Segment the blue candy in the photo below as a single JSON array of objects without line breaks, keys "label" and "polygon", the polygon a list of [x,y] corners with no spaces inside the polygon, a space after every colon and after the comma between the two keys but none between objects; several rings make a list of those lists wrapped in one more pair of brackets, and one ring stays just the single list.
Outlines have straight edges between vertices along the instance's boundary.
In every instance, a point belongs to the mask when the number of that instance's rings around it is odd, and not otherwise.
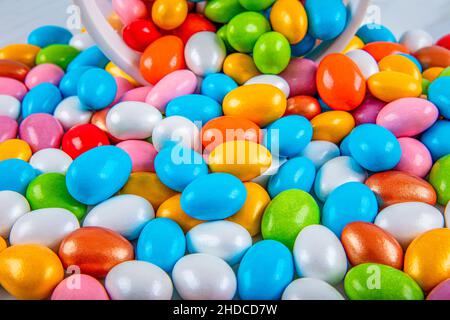
[{"label": "blue candy", "polygon": [[90,109],[97,110],[101,110],[109,106],[115,99],[117,92],[117,85],[113,76],[104,70],[99,68],[93,68],[83,73],[83,74],[79,80],[77,90],[77,94],[81,102]]},{"label": "blue candy", "polygon": [[421,142],[425,145],[430,152],[434,162],[441,158],[449,154],[450,154],[450,121],[443,120],[439,120],[430,128],[423,134],[421,138]]},{"label": "blue candy", "polygon": [[167,147],[159,152],[155,159],[155,170],[159,179],[168,187],[176,191],[181,192],[192,182],[199,177],[204,176],[208,174],[208,167],[205,162],[203,156],[191,149],[184,148],[177,145],[171,148]]},{"label": "blue candy", "polygon": [[291,116],[286,116],[274,122],[267,127],[267,132],[264,138],[264,145],[271,151],[273,155],[284,157],[293,157],[300,153],[311,141],[313,134],[313,129],[311,123],[304,117],[297,115],[289,115]]},{"label": "blue candy", "polygon": [[439,110],[441,115],[447,119],[450,119],[450,77],[444,77],[440,77],[432,82],[428,89],[428,99],[437,106]]},{"label": "blue candy", "polygon": [[186,239],[182,229],[177,223],[170,219],[166,218],[157,218],[148,222],[142,231],[139,237],[136,249],[137,260],[145,261],[157,265],[165,271],[169,273],[171,272],[176,262],[184,256],[186,251]]},{"label": "blue candy", "polygon": [[220,103],[222,103],[226,95],[233,90],[238,87],[237,83],[230,77],[224,74],[220,73],[211,74],[206,77],[203,81],[201,87],[201,94],[209,97],[215,100]]},{"label": "blue candy", "polygon": [[69,65],[67,69],[69,71],[71,71],[81,67],[93,67],[100,68],[104,69],[109,62],[109,60],[97,46],[93,46],[81,52]]},{"label": "blue candy", "polygon": [[0,161],[0,191],[14,191],[20,193],[24,195],[28,186],[30,182],[36,178],[36,172],[32,166],[28,163],[22,160],[18,159],[10,159],[6,160]]},{"label": "blue candy", "polygon": [[264,240],[255,244],[247,251],[242,260],[239,267],[237,277],[239,294],[241,299],[246,300],[276,300],[280,299],[284,290],[294,278],[294,265],[292,255],[288,248],[279,242],[272,240]]},{"label": "blue candy", "polygon": [[196,219],[209,221],[225,219],[233,215],[243,207],[247,197],[247,192],[243,183],[233,175],[224,173],[214,173],[198,178],[186,187],[181,196],[181,208],[190,216]]},{"label": "blue candy", "polygon": [[349,147],[350,135],[348,135],[341,141],[340,148],[340,152],[342,156],[351,156],[351,153]]},{"label": "blue candy", "polygon": [[166,116],[181,116],[186,118],[190,120],[195,123],[198,122],[200,127],[205,124],[209,121],[223,115],[222,106],[215,100],[205,95],[193,94],[178,97],[174,99],[167,105],[166,110]]},{"label": "blue candy", "polygon": [[80,67],[68,72],[67,72],[61,80],[60,85],[59,83],[59,88],[61,92],[64,97],[76,96],[77,95],[78,85],[80,79],[84,73],[90,69],[92,68],[90,67]]},{"label": "blue candy", "polygon": [[58,87],[50,83],[42,83],[31,89],[25,96],[22,103],[22,114],[23,118],[25,118],[32,114],[40,113],[53,114],[58,104],[62,101],[62,97]]},{"label": "blue candy", "polygon": [[127,182],[132,170],[132,163],[128,154],[121,149],[113,146],[102,146],[90,150],[82,154],[72,162],[68,170],[66,177],[66,182],[69,193],[77,200],[82,203],[89,205],[95,205],[109,198],[118,192]]},{"label": "blue candy", "polygon": [[345,29],[347,21],[347,10],[342,0],[315,0],[311,1],[306,1],[305,7],[308,18],[309,28],[308,33],[313,37],[322,40],[330,40],[339,36]]},{"label": "blue candy", "polygon": [[376,196],[366,185],[358,182],[349,182],[338,187],[330,193],[326,201],[322,211],[322,224],[334,232],[340,238],[342,231],[347,224],[358,221],[369,222],[373,222],[378,212],[378,205]]},{"label": "blue candy", "polygon": [[365,124],[357,127],[352,131],[349,137],[348,144],[349,149],[352,156],[363,168],[375,172],[386,171],[394,168],[400,161],[402,153],[400,144],[395,136],[387,129],[378,125],[370,124]]},{"label": "blue candy", "polygon": [[58,26],[46,25],[48,26],[43,26],[36,29],[31,32],[28,37],[28,44],[34,45],[43,48],[55,44],[61,44],[65,45],[69,44],[69,43],[73,36],[71,32],[64,28]]},{"label": "blue candy", "polygon": [[315,46],[316,42],[316,39],[310,35],[306,34],[305,38],[297,44],[291,45],[291,53],[292,57],[300,57],[306,54],[312,50]]},{"label": "blue candy", "polygon": [[316,172],[315,167],[312,161],[304,157],[300,157],[296,158],[293,158],[282,165],[277,173],[270,178],[268,184],[267,189],[272,199],[284,191],[292,189],[299,189],[310,193],[310,191],[314,182]]},{"label": "blue candy", "polygon": [[361,26],[356,35],[366,44],[381,41],[386,42],[392,42],[396,43],[397,39],[391,30],[380,24],[371,23]]}]

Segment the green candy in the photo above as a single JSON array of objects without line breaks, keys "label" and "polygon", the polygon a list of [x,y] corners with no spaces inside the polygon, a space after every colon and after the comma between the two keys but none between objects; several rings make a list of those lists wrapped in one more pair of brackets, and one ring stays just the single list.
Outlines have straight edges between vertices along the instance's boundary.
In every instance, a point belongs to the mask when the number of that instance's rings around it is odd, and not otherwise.
[{"label": "green candy", "polygon": [[246,10],[240,5],[239,0],[212,0],[207,2],[205,9],[205,13],[206,17],[215,22],[220,23],[228,23],[233,17],[242,12]]},{"label": "green candy", "polygon": [[262,35],[255,44],[253,55],[254,61],[259,71],[265,74],[279,74],[288,66],[291,56],[291,48],[288,41],[281,33],[275,32],[269,32]]},{"label": "green candy", "polygon": [[281,193],[273,199],[266,209],[262,221],[262,235],[264,239],[269,239],[276,240],[282,243],[292,250],[296,239],[302,229],[310,225],[319,224],[320,220],[320,211],[316,202],[310,194],[298,189],[292,189]]},{"label": "green candy", "polygon": [[67,45],[55,44],[56,45],[51,45],[41,50],[36,57],[36,64],[40,64],[49,63],[54,64],[60,67],[65,70],[70,63],[80,52],[75,48],[71,46]]},{"label": "green candy", "polygon": [[439,204],[446,206],[450,200],[450,154],[437,161],[434,165],[432,169],[429,177],[429,181],[437,192]]},{"label": "green candy", "polygon": [[228,41],[227,37],[227,33],[228,25],[224,25],[217,31],[217,35],[222,39],[226,47],[228,53],[233,52],[235,51],[233,47],[232,47]]},{"label": "green candy", "polygon": [[424,78],[422,78],[422,93],[425,95],[429,94],[428,93],[428,89],[431,84],[432,83],[428,80]]},{"label": "green candy", "polygon": [[424,295],[419,285],[407,274],[401,271],[386,265],[371,263],[365,263],[357,266],[351,269],[347,274],[345,278],[344,285],[346,294],[350,300],[424,300]]},{"label": "green candy", "polygon": [[33,211],[34,210],[49,208],[62,208],[70,211],[80,220],[83,218],[87,211],[87,206],[74,199],[69,193],[66,186],[66,180],[64,175],[57,173],[48,173],[39,176],[30,183],[26,192],[26,197]]},{"label": "green candy", "polygon": [[259,37],[271,30],[270,24],[263,14],[255,12],[245,12],[237,15],[229,22],[227,29],[227,37],[228,41],[233,48],[239,52],[248,53],[252,52],[255,45]]},{"label": "green candy", "polygon": [[261,11],[266,9],[272,5],[276,0],[239,0],[240,5],[246,9],[250,11]]},{"label": "green candy", "polygon": [[439,78],[442,77],[446,77],[450,76],[450,67],[445,68],[441,73],[440,72]]}]

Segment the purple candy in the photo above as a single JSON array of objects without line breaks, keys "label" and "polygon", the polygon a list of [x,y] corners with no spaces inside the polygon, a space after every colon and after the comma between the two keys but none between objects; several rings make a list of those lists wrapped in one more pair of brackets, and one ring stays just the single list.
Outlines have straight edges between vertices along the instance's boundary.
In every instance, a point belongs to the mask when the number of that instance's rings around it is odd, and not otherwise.
[{"label": "purple candy", "polygon": [[352,112],[354,118],[357,125],[366,124],[375,124],[379,113],[383,108],[386,104],[386,103],[372,96],[368,95],[360,106]]},{"label": "purple candy", "polygon": [[450,300],[450,279],[448,279],[442,282],[433,289],[427,297],[427,300]]},{"label": "purple candy", "polygon": [[290,97],[302,95],[314,96],[317,92],[316,79],[316,75],[318,66],[314,61],[307,59],[303,59],[300,58],[296,59],[292,59],[287,68],[279,75],[287,81],[290,87]]}]

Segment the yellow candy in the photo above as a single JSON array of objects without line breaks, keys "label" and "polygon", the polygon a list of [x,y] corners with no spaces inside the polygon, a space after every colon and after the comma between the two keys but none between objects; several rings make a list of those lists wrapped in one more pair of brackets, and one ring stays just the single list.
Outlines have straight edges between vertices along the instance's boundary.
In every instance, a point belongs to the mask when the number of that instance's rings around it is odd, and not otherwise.
[{"label": "yellow candy", "polygon": [[357,36],[354,36],[350,42],[345,49],[344,48],[343,54],[350,52],[349,51],[361,49],[365,46],[364,42]]},{"label": "yellow candy", "polygon": [[13,159],[20,159],[28,162],[28,161],[32,155],[31,147],[25,141],[18,139],[10,139],[0,143],[0,160]]},{"label": "yellow candy", "polygon": [[255,64],[253,58],[248,55],[241,53],[234,53],[227,56],[224,62],[223,69],[224,73],[235,80],[240,86],[250,79],[260,74],[260,73]]},{"label": "yellow candy", "polygon": [[302,4],[297,0],[278,0],[272,7],[270,16],[270,20],[273,30],[283,34],[291,44],[297,44],[304,38],[308,29],[308,20],[306,12]]},{"label": "yellow candy", "polygon": [[109,63],[108,63],[105,69],[105,70],[113,76],[116,77],[120,77],[125,79],[135,86],[139,86],[139,83],[133,78],[127,74],[118,67],[112,62],[111,62]]},{"label": "yellow candy", "polygon": [[187,16],[188,12],[188,6],[186,0],[156,0],[152,7],[152,19],[155,24],[159,27],[166,30],[170,30],[174,29],[178,27],[183,23]]},{"label": "yellow candy", "polygon": [[393,71],[403,73],[411,76],[418,81],[422,81],[422,76],[420,71],[416,64],[408,58],[404,56],[400,55],[389,55],[382,59],[379,63],[379,67],[380,71]]},{"label": "yellow candy", "polygon": [[441,229],[435,229],[422,234],[411,243],[406,252],[404,266],[404,271],[408,274],[421,286],[423,290],[427,292],[434,288],[437,285],[450,277],[450,229],[446,228]]},{"label": "yellow candy", "polygon": [[14,44],[3,47],[5,48],[0,49],[0,60],[6,59],[7,60],[11,60],[23,63],[24,64],[31,68],[35,66],[35,61],[37,54],[42,49],[34,45],[26,44]]},{"label": "yellow candy", "polygon": [[0,252],[1,252],[7,248],[7,244],[5,240],[1,237],[0,238]]},{"label": "yellow candy", "polygon": [[313,118],[311,121],[314,131],[313,140],[323,140],[335,143],[335,144],[339,143],[352,131],[355,126],[355,121],[353,117],[350,113],[343,111],[331,111],[322,113]]},{"label": "yellow candy", "polygon": [[120,194],[131,194],[143,197],[152,204],[154,210],[157,210],[163,202],[177,194],[176,192],[170,189],[163,184],[159,179],[155,173],[138,172],[136,173],[132,173],[127,183],[120,192]]},{"label": "yellow candy", "polygon": [[432,82],[439,77],[439,76],[445,69],[441,67],[433,67],[424,71],[422,75],[424,76],[422,77],[431,82]]},{"label": "yellow candy", "polygon": [[17,299],[38,300],[49,298],[54,288],[64,279],[64,269],[57,255],[51,250],[41,245],[17,245],[9,247],[0,253],[0,283],[2,287]]},{"label": "yellow candy", "polygon": [[221,144],[216,147],[209,156],[209,166],[212,172],[222,172],[231,174],[243,181],[249,181],[261,175],[270,168],[272,161],[272,156],[268,149],[261,145],[254,142],[241,140],[239,141],[229,141]]},{"label": "yellow candy", "polygon": [[245,118],[252,121],[262,128],[283,116],[286,110],[287,102],[285,95],[281,90],[274,86],[266,84],[253,84],[239,87],[230,92],[225,98],[223,102],[223,111],[226,116],[236,116]]},{"label": "yellow candy", "polygon": [[159,209],[157,210],[156,217],[161,218],[168,218],[173,220],[178,223],[185,233],[189,231],[194,227],[204,222],[200,220],[195,219],[186,214],[181,207],[180,201],[181,197],[181,194],[178,194],[168,199],[160,205]]},{"label": "yellow candy", "polygon": [[265,189],[259,185],[252,182],[248,182],[244,184],[247,191],[247,199],[244,205],[238,213],[231,217],[226,220],[228,220],[239,224],[243,227],[248,230],[252,237],[258,235],[261,231],[261,222],[265,209],[271,200],[269,195]]},{"label": "yellow candy", "polygon": [[401,98],[412,97],[419,97],[422,92],[422,86],[421,81],[415,79],[411,76],[404,73],[389,71],[383,71],[371,76],[368,80],[368,86],[372,95],[385,102],[391,102]]},{"label": "yellow candy", "polygon": [[119,16],[114,12],[110,14],[108,18],[108,22],[112,28],[118,32],[121,32],[123,28],[123,24],[122,23]]}]

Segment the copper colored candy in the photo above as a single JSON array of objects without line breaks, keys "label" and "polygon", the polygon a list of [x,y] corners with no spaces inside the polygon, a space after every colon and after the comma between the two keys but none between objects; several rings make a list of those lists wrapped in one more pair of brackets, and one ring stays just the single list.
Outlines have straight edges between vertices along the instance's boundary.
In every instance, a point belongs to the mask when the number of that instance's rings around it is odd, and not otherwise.
[{"label": "copper colored candy", "polygon": [[309,120],[313,119],[316,116],[321,113],[321,107],[317,99],[313,97],[307,96],[297,96],[290,98],[287,102],[287,107],[285,115],[298,115],[303,116]]},{"label": "copper colored candy", "polygon": [[134,249],[130,242],[118,234],[108,229],[97,227],[85,227],[77,230],[67,236],[61,244],[58,254],[63,264],[64,268],[71,266],[76,266],[80,268],[81,273],[87,274],[99,278],[105,277],[108,272],[115,266],[120,263],[134,259]]},{"label": "copper colored candy", "polygon": [[388,171],[375,174],[366,180],[366,184],[377,196],[380,207],[383,208],[397,203],[410,202],[423,202],[432,205],[436,205],[437,196],[435,191],[431,185],[426,181],[418,177],[397,171]]},{"label": "copper colored candy", "polygon": [[23,63],[11,60],[0,60],[0,77],[3,77],[12,78],[22,82],[24,82],[25,78],[29,71],[29,67],[28,67],[24,64]]},{"label": "copper colored candy", "polygon": [[341,236],[341,240],[349,260],[352,266],[367,263],[377,263],[390,266],[397,269],[402,269],[403,265],[403,253],[402,248],[396,239],[390,234],[385,231],[381,228],[371,223],[359,222],[355,222],[347,225],[344,229]]},{"label": "copper colored candy", "polygon": [[421,64],[425,70],[434,67],[438,67],[447,68],[450,64],[450,50],[440,46],[432,46],[421,49],[414,54]]}]

